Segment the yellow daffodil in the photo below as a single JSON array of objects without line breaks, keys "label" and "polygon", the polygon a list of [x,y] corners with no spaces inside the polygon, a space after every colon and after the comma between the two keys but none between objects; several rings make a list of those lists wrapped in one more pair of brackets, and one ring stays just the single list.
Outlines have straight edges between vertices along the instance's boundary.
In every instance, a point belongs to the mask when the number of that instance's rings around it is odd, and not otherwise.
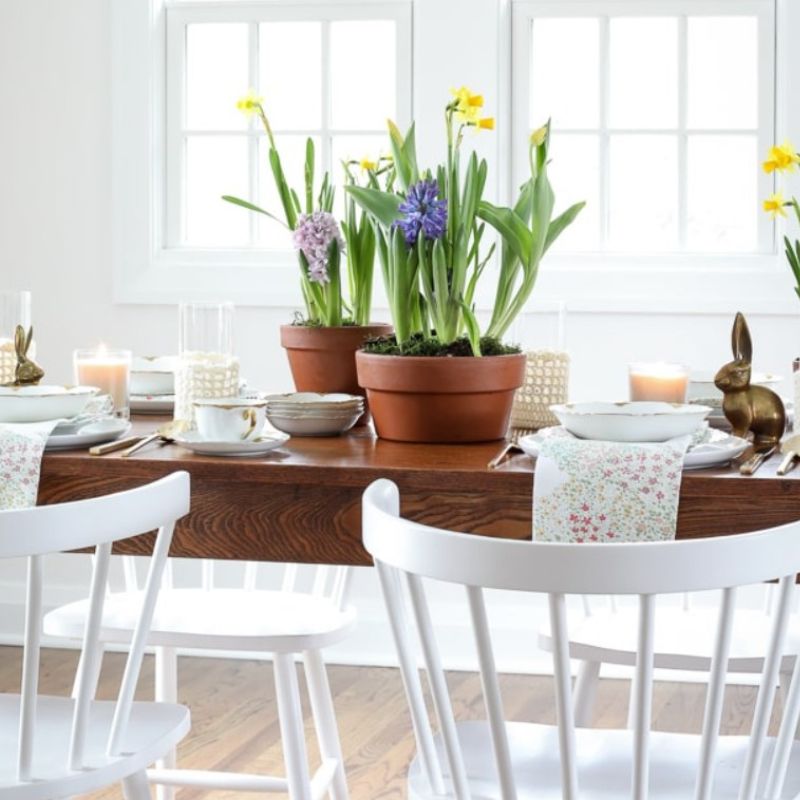
[{"label": "yellow daffodil", "polygon": [[495,126],[495,119],[492,117],[484,117],[477,120],[477,127],[480,129],[490,130],[494,130]]},{"label": "yellow daffodil", "polygon": [[360,168],[365,171],[373,171],[377,169],[377,162],[372,160],[367,157],[363,157],[359,162]]},{"label": "yellow daffodil", "polygon": [[237,109],[242,112],[245,116],[249,117],[258,112],[259,108],[263,105],[263,97],[256,95],[255,91],[252,88],[248,90],[247,94],[238,100],[236,104]]},{"label": "yellow daffodil", "polygon": [[480,118],[480,110],[483,106],[484,102],[482,95],[474,94],[466,87],[462,87],[458,89],[450,89],[455,99],[455,111],[457,119],[463,124],[472,125],[477,125]]},{"label": "yellow daffodil", "polygon": [[548,126],[544,125],[533,131],[530,136],[530,143],[536,147],[541,146],[545,142],[548,131]]},{"label": "yellow daffodil", "polygon": [[782,194],[780,193],[773,194],[763,202],[763,207],[764,211],[770,214],[774,219],[779,215],[786,217],[787,215],[784,206],[785,202]]},{"label": "yellow daffodil", "polygon": [[767,159],[763,164],[763,168],[766,173],[771,173],[776,170],[781,171],[794,171],[796,165],[800,163],[800,157],[795,150],[789,141],[785,141],[782,145],[776,145],[770,148]]}]

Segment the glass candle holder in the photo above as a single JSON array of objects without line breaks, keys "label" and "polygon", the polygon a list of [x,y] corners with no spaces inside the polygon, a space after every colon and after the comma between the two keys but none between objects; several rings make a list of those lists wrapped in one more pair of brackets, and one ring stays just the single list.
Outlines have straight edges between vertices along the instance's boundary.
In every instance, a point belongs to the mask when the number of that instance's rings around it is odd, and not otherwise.
[{"label": "glass candle holder", "polygon": [[73,359],[76,384],[98,387],[103,394],[108,394],[112,402],[114,415],[126,419],[130,417],[130,376],[132,353],[128,350],[109,350],[102,346],[96,349],[74,350]]},{"label": "glass candle holder", "polygon": [[686,403],[689,375],[689,368],[683,364],[660,362],[652,363],[635,363],[629,365],[630,401],[658,401],[674,403]]},{"label": "glass candle holder", "polygon": [[[31,324],[31,293],[27,291],[2,291],[0,295],[0,385],[15,381],[17,361],[14,339],[17,325],[22,325],[26,332]],[[32,343],[27,354],[31,359],[35,359],[35,343]]]},{"label": "glass candle holder", "polygon": [[194,428],[194,401],[202,399],[237,396],[239,392],[239,363],[233,352],[233,330],[234,306],[230,303],[216,304],[182,304],[179,308],[179,358],[175,376],[175,419],[187,422]]}]

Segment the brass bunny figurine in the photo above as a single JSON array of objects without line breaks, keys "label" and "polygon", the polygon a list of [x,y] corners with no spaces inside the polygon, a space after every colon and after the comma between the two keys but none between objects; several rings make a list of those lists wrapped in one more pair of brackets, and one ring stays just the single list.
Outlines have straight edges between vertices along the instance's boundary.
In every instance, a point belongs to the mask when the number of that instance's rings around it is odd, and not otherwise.
[{"label": "brass bunny figurine", "polygon": [[784,432],[786,423],[785,410],[781,398],[770,389],[757,385],[750,385],[752,358],[752,343],[750,334],[744,315],[740,312],[736,315],[732,332],[732,345],[734,360],[724,365],[715,376],[715,385],[724,393],[723,412],[732,426],[732,434],[745,439],[752,431],[754,451],[763,451],[778,445]]},{"label": "brass bunny figurine", "polygon": [[26,355],[32,342],[33,336],[33,327],[30,328],[26,336],[23,326],[17,325],[15,332],[15,344],[17,360],[14,385],[34,385],[38,384],[44,375],[44,370]]}]

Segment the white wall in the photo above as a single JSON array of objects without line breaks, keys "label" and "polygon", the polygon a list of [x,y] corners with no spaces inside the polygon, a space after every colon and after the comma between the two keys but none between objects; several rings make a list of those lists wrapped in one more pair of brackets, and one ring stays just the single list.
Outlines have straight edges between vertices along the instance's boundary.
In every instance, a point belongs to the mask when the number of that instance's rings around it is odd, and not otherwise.
[{"label": "white wall", "polygon": [[[111,301],[110,192],[111,188],[109,3],[105,0],[3,0],[0,4],[0,288],[32,289],[39,356],[51,380],[70,380],[72,349],[104,341],[145,355],[176,350],[176,309],[158,306],[114,306]],[[573,359],[573,398],[624,398],[626,391],[625,365],[631,360],[664,359],[684,361],[699,369],[712,369],[728,359],[730,314],[703,313],[714,305],[714,297],[696,297],[694,314],[613,314],[594,312],[569,315],[566,340]],[[417,0],[415,45],[418,56],[416,112],[426,117],[450,85],[431,87],[425,81],[425,59],[435,58],[436,43],[429,38],[426,14],[450,20],[453,36],[479,37],[481,45],[463,47],[463,63],[450,63],[452,85],[483,86],[490,106],[500,101],[493,80],[497,70],[499,39],[491,1],[481,0],[478,16],[464,14],[464,0]],[[278,344],[278,325],[291,318],[291,309],[250,307],[237,311],[237,346],[245,375],[252,386],[274,390],[290,388],[288,368]],[[789,375],[792,357],[800,354],[800,304],[796,315],[750,317],[758,368]],[[380,614],[371,573],[359,572],[355,596],[366,618],[379,630]],[[81,571],[74,556],[53,564],[54,602],[75,592],[73,577]],[[552,317],[537,327],[529,320],[517,325],[516,336],[524,345],[552,344],[555,326]],[[17,603],[22,573],[18,564],[0,569],[0,602]],[[368,650],[365,634],[341,658],[379,661],[390,658],[383,645]],[[534,623],[536,614],[504,612],[507,625]],[[486,156],[496,165],[498,143],[485,139]],[[14,631],[10,615],[0,614],[0,635]],[[419,133],[423,142],[436,133],[423,128]],[[748,311],[748,297],[741,297],[741,310]],[[626,295],[626,285],[619,285],[620,298]]]}]

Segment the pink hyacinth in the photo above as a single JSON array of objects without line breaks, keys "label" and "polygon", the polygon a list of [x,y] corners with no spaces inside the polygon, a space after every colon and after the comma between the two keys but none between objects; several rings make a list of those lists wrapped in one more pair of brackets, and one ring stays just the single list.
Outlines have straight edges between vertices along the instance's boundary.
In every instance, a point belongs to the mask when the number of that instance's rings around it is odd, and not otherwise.
[{"label": "pink hyacinth", "polygon": [[295,248],[303,253],[308,264],[309,272],[309,280],[322,284],[329,283],[328,266],[330,245],[336,240],[340,251],[344,253],[345,243],[335,218],[331,213],[324,211],[318,211],[311,214],[300,214],[293,236]]}]

